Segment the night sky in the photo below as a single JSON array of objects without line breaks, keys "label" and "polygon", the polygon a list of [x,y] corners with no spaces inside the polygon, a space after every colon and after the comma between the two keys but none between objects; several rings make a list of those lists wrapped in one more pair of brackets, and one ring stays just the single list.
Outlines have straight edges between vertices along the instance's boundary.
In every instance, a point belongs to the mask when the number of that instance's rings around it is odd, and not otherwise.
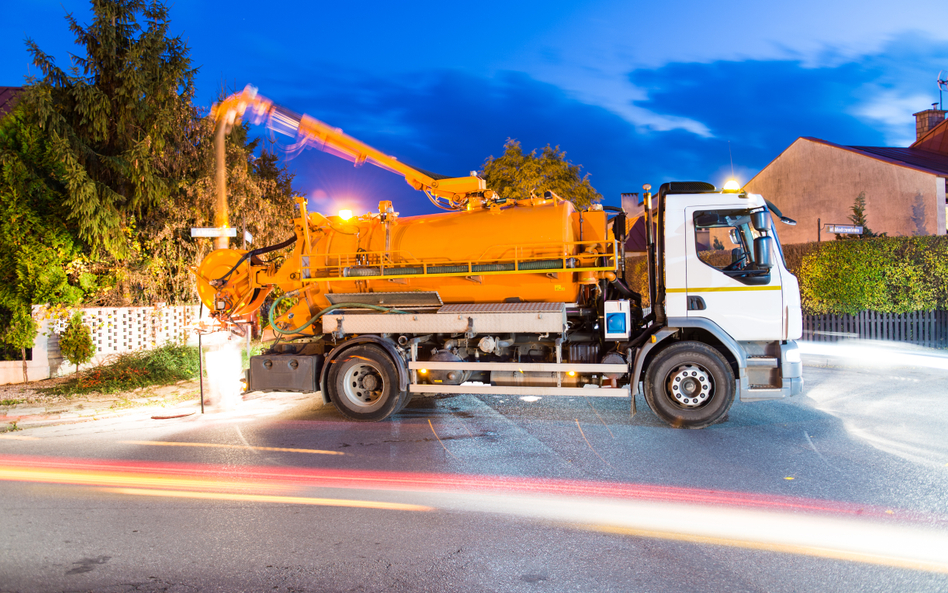
[{"label": "night sky", "polygon": [[[446,175],[459,176],[480,168],[489,155],[499,156],[508,137],[518,139],[526,150],[557,144],[586,173],[607,204],[619,205],[619,194],[671,180],[705,180],[722,186],[733,170],[739,182],[746,182],[799,136],[814,136],[841,144],[906,146],[914,140],[914,114],[940,99],[935,80],[942,68],[948,78],[948,5],[943,0],[842,2],[807,0],[792,3],[744,2],[521,1],[425,2],[282,2],[178,3],[170,6],[172,32],[186,38],[197,75],[197,103],[210,106],[224,87],[231,92],[253,83],[261,94],[290,109],[316,117],[406,162]],[[295,187],[328,214],[347,206],[360,213],[389,198],[403,215],[433,211],[426,198],[390,173],[370,167],[355,169],[349,163],[311,149],[287,163],[296,176]],[[69,10],[84,24],[91,15],[87,1],[7,1],[0,24],[0,86],[18,86],[38,70],[30,65],[23,39],[31,37],[64,68],[75,46],[63,15]]]}]

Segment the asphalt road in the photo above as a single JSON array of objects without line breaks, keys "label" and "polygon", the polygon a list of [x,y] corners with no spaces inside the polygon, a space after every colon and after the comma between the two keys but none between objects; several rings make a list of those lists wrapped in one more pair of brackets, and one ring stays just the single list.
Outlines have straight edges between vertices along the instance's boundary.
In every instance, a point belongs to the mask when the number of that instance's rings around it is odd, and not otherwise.
[{"label": "asphalt road", "polygon": [[804,395],[780,402],[735,403],[726,422],[698,431],[668,429],[640,400],[633,419],[628,401],[597,398],[456,397],[416,399],[395,420],[369,424],[350,423],[315,397],[267,395],[246,403],[235,411],[157,420],[146,415],[27,430],[0,437],[0,592],[17,591],[914,591],[948,591],[948,393],[945,370],[878,364],[862,369],[806,367]]}]

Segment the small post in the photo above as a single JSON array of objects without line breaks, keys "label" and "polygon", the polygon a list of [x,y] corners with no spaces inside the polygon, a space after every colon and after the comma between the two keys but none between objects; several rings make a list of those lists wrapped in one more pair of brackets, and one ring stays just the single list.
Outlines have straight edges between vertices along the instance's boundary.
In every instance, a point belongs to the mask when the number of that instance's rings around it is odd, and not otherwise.
[{"label": "small post", "polygon": [[198,325],[199,325],[198,329],[199,363],[199,377],[200,393],[201,413],[204,414],[204,395],[203,372],[203,358],[202,337],[202,333],[200,327],[200,320],[203,314],[203,301],[199,306]]},{"label": "small post", "polygon": [[203,359],[202,336],[200,329],[198,333],[199,357],[199,375],[200,393],[201,413],[205,414],[204,403],[204,393],[203,370]]},{"label": "small post", "polygon": [[822,242],[821,241],[821,220],[822,219],[818,218],[818,243]]}]

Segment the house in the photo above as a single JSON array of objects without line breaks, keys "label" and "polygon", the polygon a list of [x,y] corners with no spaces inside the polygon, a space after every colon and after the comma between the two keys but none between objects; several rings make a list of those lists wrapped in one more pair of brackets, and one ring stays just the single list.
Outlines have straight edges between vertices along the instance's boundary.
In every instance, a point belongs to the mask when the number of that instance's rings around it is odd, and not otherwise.
[{"label": "house", "polygon": [[835,235],[827,232],[826,225],[851,225],[852,207],[859,196],[865,197],[867,226],[875,233],[885,233],[889,236],[946,235],[946,186],[948,182],[948,122],[945,118],[946,111],[934,107],[915,114],[917,141],[908,147],[884,147],[846,146],[811,137],[800,137],[744,186],[746,191],[763,195],[781,209],[784,215],[797,220],[797,226],[776,225],[782,244],[800,243],[834,239]]}]

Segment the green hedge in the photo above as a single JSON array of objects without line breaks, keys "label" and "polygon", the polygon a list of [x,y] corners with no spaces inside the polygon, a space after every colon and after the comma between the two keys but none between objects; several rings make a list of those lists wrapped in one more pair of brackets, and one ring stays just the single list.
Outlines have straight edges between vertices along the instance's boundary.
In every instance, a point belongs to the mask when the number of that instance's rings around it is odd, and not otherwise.
[{"label": "green hedge", "polygon": [[898,237],[843,241],[831,241],[809,246],[792,246],[794,255],[802,254],[799,268],[794,271],[800,280],[804,310],[811,314],[839,313],[854,314],[866,310],[888,313],[899,313],[948,308],[948,236],[927,236],[923,237]]},{"label": "green hedge", "polygon": [[[937,309],[948,310],[948,236],[927,236],[923,237],[894,237],[786,245],[783,249],[787,266],[800,282],[804,312],[811,314],[841,313],[854,314],[866,310],[888,313],[902,313]],[[629,257],[627,261],[626,279],[632,289],[647,294],[647,279],[644,257]]]}]

